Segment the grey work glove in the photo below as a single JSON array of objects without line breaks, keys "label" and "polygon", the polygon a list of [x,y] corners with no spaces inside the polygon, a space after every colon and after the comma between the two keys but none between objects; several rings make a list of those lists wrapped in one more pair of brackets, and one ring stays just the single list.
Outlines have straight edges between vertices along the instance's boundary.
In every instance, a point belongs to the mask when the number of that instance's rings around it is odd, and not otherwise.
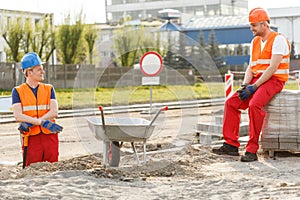
[{"label": "grey work glove", "polygon": [[55,123],[50,121],[51,120],[44,120],[43,122],[42,120],[41,126],[49,130],[53,133],[57,133],[62,131],[63,127]]},{"label": "grey work glove", "polygon": [[241,89],[236,92],[238,92],[238,96],[242,101],[247,100],[250,96],[254,94],[258,87],[254,84],[251,85],[247,84],[249,85],[244,85],[244,86],[240,88]]},{"label": "grey work glove", "polygon": [[33,127],[34,125],[30,123],[26,122],[21,122],[23,123],[20,123],[18,130],[24,132],[29,132],[29,128]]},{"label": "grey work glove", "polygon": [[250,84],[247,83],[245,83],[241,85],[240,88],[237,89],[237,92],[240,93],[244,90],[245,90],[245,88]]}]

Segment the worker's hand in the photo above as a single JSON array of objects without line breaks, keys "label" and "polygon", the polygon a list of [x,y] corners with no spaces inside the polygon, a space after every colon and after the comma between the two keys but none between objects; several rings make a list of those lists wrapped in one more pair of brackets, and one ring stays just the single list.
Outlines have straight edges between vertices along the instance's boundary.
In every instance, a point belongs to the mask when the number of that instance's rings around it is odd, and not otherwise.
[{"label": "worker's hand", "polygon": [[23,122],[21,123],[20,124],[20,125],[18,129],[20,131],[25,132],[29,132],[29,128],[30,128],[35,125],[32,124],[27,122]]},{"label": "worker's hand", "polygon": [[49,130],[53,133],[57,133],[62,131],[63,127],[55,123],[50,121],[51,120],[44,120],[43,122],[42,120],[41,126]]},{"label": "worker's hand", "polygon": [[248,85],[242,90],[237,93],[239,93],[238,96],[242,101],[243,99],[243,101],[247,99],[257,90],[257,86],[254,84],[252,85]]},{"label": "worker's hand", "polygon": [[244,90],[246,89],[246,87],[250,84],[247,83],[245,83],[241,85],[240,88],[237,89],[237,92],[240,93]]}]

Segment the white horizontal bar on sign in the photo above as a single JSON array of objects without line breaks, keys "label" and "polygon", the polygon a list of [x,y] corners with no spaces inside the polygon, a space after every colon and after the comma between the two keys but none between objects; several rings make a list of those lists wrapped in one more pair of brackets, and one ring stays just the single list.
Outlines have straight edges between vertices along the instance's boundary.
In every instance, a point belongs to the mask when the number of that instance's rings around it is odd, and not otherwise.
[{"label": "white horizontal bar on sign", "polygon": [[142,85],[159,85],[160,83],[160,78],[159,76],[155,76],[153,77],[142,77]]}]

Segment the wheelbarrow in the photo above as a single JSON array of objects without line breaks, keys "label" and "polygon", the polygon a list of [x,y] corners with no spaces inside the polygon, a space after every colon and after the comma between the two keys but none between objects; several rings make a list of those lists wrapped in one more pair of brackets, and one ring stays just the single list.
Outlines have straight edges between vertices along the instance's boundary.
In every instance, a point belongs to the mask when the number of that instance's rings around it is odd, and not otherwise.
[{"label": "wheelbarrow", "polygon": [[96,139],[103,141],[103,158],[105,166],[112,166],[116,167],[119,166],[120,158],[120,149],[124,141],[125,142],[130,142],[139,166],[140,162],[134,142],[143,142],[143,153],[144,163],[146,163],[146,143],[147,139],[151,136],[153,132],[155,127],[154,123],[157,118],[162,111],[168,110],[168,107],[164,107],[158,110],[154,116],[151,121],[147,120],[143,118],[133,118],[117,117],[113,118],[107,117],[105,119],[104,114],[103,107],[99,105],[99,109],[101,113],[101,117],[90,117],[86,118],[90,129],[95,135]]}]

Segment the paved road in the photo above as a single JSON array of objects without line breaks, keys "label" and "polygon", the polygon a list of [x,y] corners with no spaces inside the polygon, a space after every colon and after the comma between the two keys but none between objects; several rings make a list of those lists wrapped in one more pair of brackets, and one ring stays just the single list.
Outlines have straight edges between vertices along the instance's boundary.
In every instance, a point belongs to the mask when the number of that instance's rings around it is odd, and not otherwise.
[{"label": "paved road", "polygon": [[[176,109],[168,110],[168,111],[160,114],[156,121],[157,125],[151,137],[147,142],[147,144],[167,143],[173,146],[179,146],[183,145],[187,142],[193,142],[194,136],[196,129],[197,123],[201,121],[212,121],[212,112],[220,110],[224,106],[209,106],[207,107]],[[60,118],[56,121],[64,127],[63,132],[59,134],[60,140],[60,159],[62,160],[81,155],[91,153],[102,153],[102,142],[96,139],[88,127],[86,116],[79,117]],[[0,125],[0,162],[8,161],[11,162],[17,162],[22,160],[21,153],[21,148],[20,137],[17,130],[18,123],[5,123]],[[150,120],[149,114],[143,114],[140,112],[129,112],[125,113],[107,114],[106,117],[136,117],[143,118]],[[99,115],[88,116],[91,117],[100,117]]]}]

